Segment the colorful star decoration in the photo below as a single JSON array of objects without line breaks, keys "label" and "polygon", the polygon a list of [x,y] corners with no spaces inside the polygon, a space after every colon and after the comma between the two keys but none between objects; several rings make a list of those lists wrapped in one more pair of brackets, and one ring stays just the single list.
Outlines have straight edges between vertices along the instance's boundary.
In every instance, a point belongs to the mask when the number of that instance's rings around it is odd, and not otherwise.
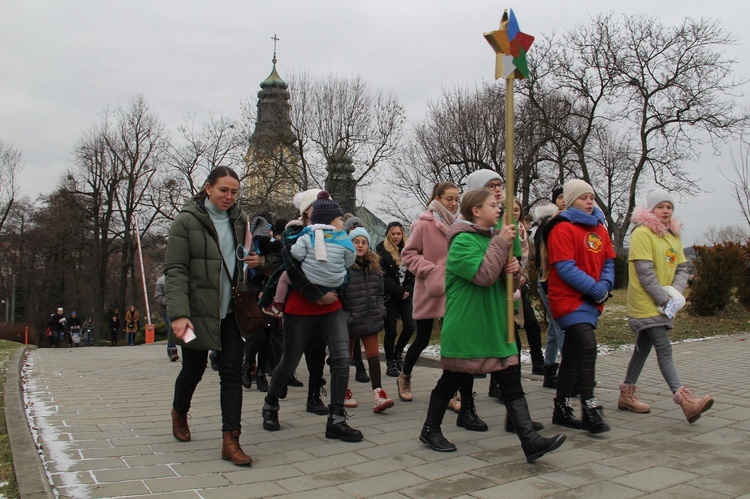
[{"label": "colorful star decoration", "polygon": [[529,77],[529,72],[526,55],[534,40],[533,36],[521,32],[512,9],[508,9],[503,14],[499,29],[494,31],[483,34],[496,53],[496,65],[495,78],[514,78],[521,79]]}]

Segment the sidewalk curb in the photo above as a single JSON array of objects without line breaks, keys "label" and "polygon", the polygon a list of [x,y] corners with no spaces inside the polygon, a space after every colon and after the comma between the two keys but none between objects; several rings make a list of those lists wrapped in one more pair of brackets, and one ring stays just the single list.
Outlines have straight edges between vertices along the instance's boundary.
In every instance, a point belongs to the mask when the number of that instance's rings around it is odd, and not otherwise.
[{"label": "sidewalk curb", "polygon": [[33,437],[28,426],[22,395],[21,374],[27,352],[31,349],[37,347],[25,346],[16,350],[10,360],[7,368],[6,375],[4,398],[4,412],[9,441],[11,448],[16,479],[20,497],[27,499],[55,498],[54,494],[48,480],[47,474]]}]

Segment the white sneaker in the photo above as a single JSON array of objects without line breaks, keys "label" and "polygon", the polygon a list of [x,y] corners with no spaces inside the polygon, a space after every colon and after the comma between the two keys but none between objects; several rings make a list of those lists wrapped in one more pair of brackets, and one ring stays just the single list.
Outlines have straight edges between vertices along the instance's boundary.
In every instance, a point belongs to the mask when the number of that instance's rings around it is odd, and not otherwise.
[{"label": "white sneaker", "polygon": [[352,393],[350,389],[347,389],[344,404],[343,404],[345,408],[355,408],[359,405],[357,403],[353,398],[353,397]]},{"label": "white sneaker", "polygon": [[394,402],[392,399],[388,398],[385,392],[382,388],[377,388],[373,390],[374,401],[374,405],[373,412],[378,413],[383,411],[394,406]]}]

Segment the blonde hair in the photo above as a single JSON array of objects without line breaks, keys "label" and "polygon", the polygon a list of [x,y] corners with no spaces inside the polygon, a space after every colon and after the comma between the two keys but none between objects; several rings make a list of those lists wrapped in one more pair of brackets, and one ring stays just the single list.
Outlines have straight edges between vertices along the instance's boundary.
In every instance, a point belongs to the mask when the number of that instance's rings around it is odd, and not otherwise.
[{"label": "blonde hair", "polygon": [[[391,256],[396,264],[400,266],[402,264],[401,251],[405,245],[407,240],[407,236],[405,231],[403,227],[399,224],[400,225],[394,225],[388,229],[383,245],[388,252]],[[402,240],[399,246],[393,243],[391,239],[391,233],[394,228],[399,228],[402,233]]]}]

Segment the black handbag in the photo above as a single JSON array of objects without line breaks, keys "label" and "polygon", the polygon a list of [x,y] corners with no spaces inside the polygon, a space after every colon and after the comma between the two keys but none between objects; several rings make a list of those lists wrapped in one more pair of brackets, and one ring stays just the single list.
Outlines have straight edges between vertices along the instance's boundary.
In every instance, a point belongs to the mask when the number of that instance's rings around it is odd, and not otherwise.
[{"label": "black handbag", "polygon": [[229,278],[232,292],[233,311],[242,332],[246,336],[251,335],[258,331],[262,330],[265,324],[262,312],[258,303],[255,292],[247,290],[240,291],[232,284],[233,280],[225,261],[222,259],[222,263]]}]

